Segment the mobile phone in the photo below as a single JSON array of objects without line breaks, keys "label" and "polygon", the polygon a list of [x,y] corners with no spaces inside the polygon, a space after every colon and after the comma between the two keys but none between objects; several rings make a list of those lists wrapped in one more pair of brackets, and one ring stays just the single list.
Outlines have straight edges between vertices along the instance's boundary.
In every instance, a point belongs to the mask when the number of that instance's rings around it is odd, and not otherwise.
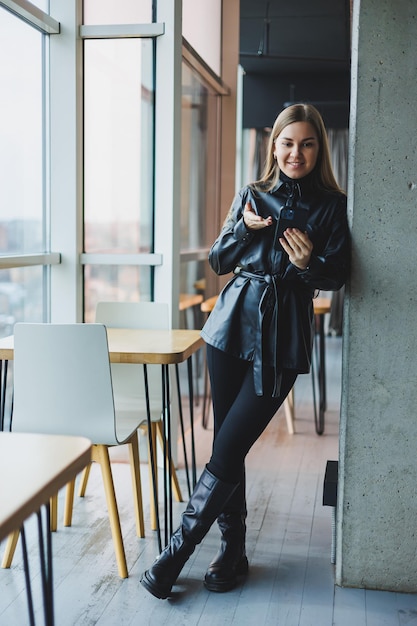
[{"label": "mobile phone", "polygon": [[297,207],[290,207],[284,206],[280,211],[279,217],[276,224],[275,241],[276,247],[279,243],[279,238],[283,236],[284,231],[288,228],[296,228],[304,232],[306,228],[308,216],[308,209]]}]

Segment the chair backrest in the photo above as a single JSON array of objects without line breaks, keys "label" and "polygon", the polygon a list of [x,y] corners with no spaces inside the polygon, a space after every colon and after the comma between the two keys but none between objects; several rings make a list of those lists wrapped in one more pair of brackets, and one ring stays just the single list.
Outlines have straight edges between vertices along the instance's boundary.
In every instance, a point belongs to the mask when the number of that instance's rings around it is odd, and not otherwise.
[{"label": "chair backrest", "polygon": [[[167,303],[144,302],[98,302],[96,310],[96,322],[115,328],[169,329],[170,325],[169,314],[169,307]],[[144,421],[146,418],[146,409],[143,365],[112,363],[111,367],[116,411],[125,410],[139,412]],[[157,365],[147,365],[149,397],[152,421],[157,421],[161,419],[162,399],[162,381],[161,367]]]},{"label": "chair backrest", "polygon": [[16,323],[14,329],[14,397],[12,431],[86,436],[94,443],[114,445],[118,443],[116,432],[114,407],[106,328],[101,324],[80,324]]}]

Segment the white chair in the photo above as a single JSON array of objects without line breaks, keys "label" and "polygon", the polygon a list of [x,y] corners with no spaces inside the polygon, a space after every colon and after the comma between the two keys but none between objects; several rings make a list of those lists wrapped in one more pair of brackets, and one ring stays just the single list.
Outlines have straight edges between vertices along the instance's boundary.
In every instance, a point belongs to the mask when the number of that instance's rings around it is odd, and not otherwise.
[{"label": "white chair", "polygon": [[119,574],[122,579],[128,576],[125,554],[108,450],[112,446],[127,444],[129,448],[137,535],[144,538],[144,528],[137,429],[142,418],[138,413],[127,408],[115,408],[113,394],[106,328],[103,324],[46,324],[16,323],[14,331],[14,398],[12,430],[18,432],[83,435],[93,442],[92,459],[100,464],[104,485]]},{"label": "white chair", "polygon": [[[146,302],[98,302],[96,310],[96,321],[113,328],[169,329],[169,309],[167,303]],[[143,369],[143,365],[111,363],[115,406],[133,411],[141,416],[141,430],[147,432],[147,418]],[[157,365],[147,365],[150,410],[151,416],[151,430],[149,444],[156,451],[156,440],[158,439],[163,450],[164,444],[162,414],[162,380],[161,367]],[[175,469],[171,459],[172,490],[177,501],[182,501],[182,494]],[[153,494],[152,469],[157,478],[157,463],[152,467],[150,449],[148,446],[148,461],[151,490]],[[151,528],[156,530],[157,526],[154,498],[150,499]],[[154,486],[157,490],[157,479]]]}]

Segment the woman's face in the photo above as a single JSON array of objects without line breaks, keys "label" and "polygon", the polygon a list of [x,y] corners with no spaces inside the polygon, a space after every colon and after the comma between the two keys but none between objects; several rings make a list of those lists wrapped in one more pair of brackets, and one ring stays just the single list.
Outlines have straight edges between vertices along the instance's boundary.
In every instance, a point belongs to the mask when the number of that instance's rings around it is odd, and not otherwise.
[{"label": "woman's face", "polygon": [[316,164],[319,152],[319,141],[314,127],[308,122],[301,121],[292,123],[285,127],[275,140],[274,145],[274,154],[280,169],[284,174],[293,179],[299,179],[304,177],[310,173],[314,168]]}]

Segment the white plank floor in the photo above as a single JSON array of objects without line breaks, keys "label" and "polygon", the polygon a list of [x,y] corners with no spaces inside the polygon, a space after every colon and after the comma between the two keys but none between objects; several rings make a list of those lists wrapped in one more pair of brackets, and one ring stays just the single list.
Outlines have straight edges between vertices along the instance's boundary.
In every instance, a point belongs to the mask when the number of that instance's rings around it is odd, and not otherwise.
[{"label": "white plank floor", "polygon": [[[152,562],[157,550],[156,538],[149,527],[149,498],[146,465],[142,465],[146,522],[146,539],[135,537],[129,470],[122,455],[113,466],[130,577],[124,581],[118,578],[101,482],[96,466],[92,471],[87,497],[76,500],[72,528],[63,528],[61,523],[53,537],[56,626],[118,626],[137,625],[204,626],[208,625],[351,626],[417,626],[417,595],[337,588],[334,584],[334,567],[330,562],[331,536],[331,511],[322,505],[322,489],[326,459],[337,459],[341,344],[340,338],[327,338],[328,409],[324,436],[315,435],[311,404],[311,380],[309,376],[300,377],[296,389],[296,435],[288,435],[282,409],[249,454],[247,461],[248,489],[248,525],[247,548],[251,570],[243,585],[226,594],[209,593],[202,584],[205,569],[218,547],[219,535],[215,525],[189,560],[180,576],[173,599],[162,601],[154,599],[139,584],[140,575]],[[27,612],[20,543],[12,567],[0,572],[0,624],[10,626],[27,624]],[[34,519],[27,524],[37,623],[43,623],[37,559],[38,551]],[[201,468],[209,456],[212,430],[204,431],[198,422],[196,429],[198,463]],[[180,466],[179,475],[183,489],[186,494],[184,470]],[[174,504],[175,516],[178,520],[184,504]],[[61,522],[63,509],[61,493],[59,512]]]}]

